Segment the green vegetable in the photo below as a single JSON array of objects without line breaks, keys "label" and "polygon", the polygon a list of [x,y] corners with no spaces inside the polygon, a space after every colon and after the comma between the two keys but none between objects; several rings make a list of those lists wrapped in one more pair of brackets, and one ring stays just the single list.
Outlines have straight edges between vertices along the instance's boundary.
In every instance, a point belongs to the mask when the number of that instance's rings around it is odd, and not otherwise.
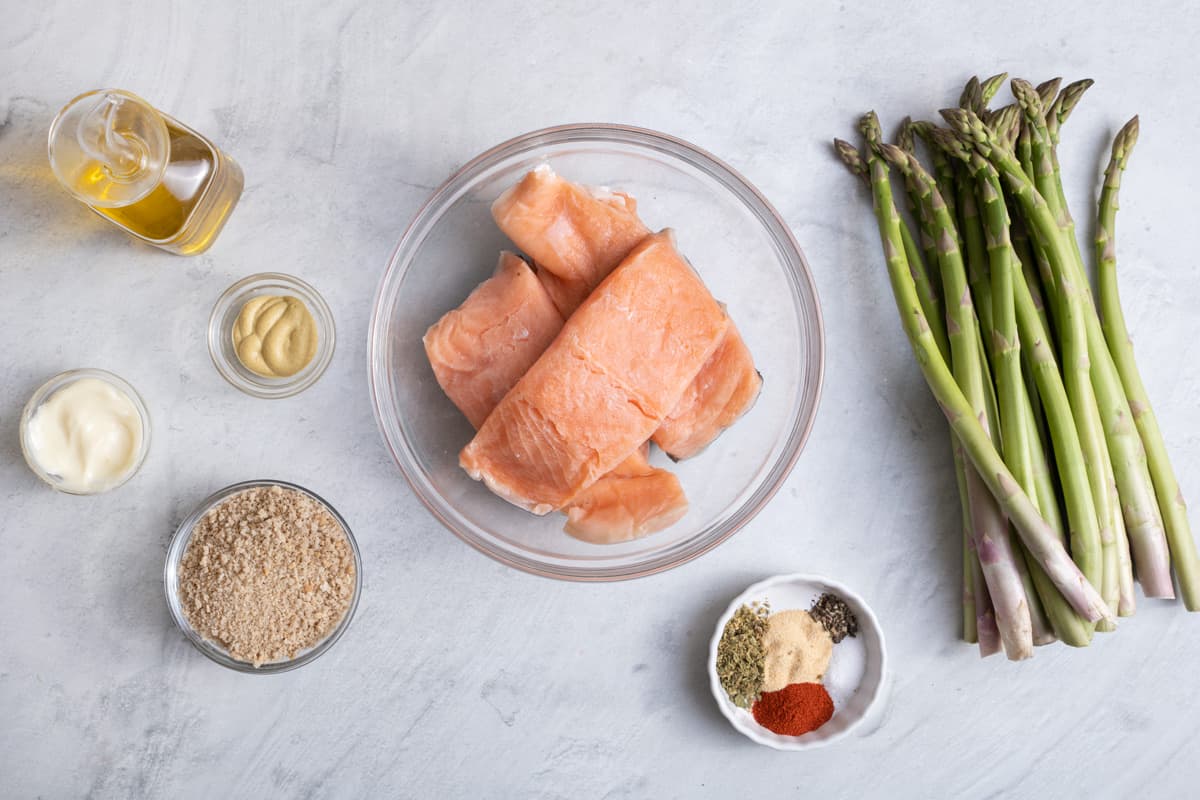
[{"label": "green vegetable", "polygon": [[[1087,646],[1095,630],[1115,631],[1115,616],[1135,613],[1134,574],[1148,597],[1173,597],[1172,561],[1186,608],[1200,611],[1200,561],[1174,473],[1133,356],[1116,286],[1115,219],[1121,176],[1138,133],[1136,117],[1117,134],[1101,194],[1096,247],[1099,311],[1064,192],[1057,150],[1062,127],[1093,82],[1010,82],[1016,103],[988,108],[1007,76],[968,80],[957,108],[941,112],[949,128],[904,119],[895,145],[883,144],[874,113],[863,117],[864,152],[838,139],[838,153],[853,173],[868,180],[890,282],[903,327],[926,382],[949,421],[962,510],[963,562],[963,636],[987,655],[1002,647],[1010,659],[1027,658],[1035,645],[1058,639],[1071,646]],[[910,229],[896,210],[889,165],[903,177],[904,197],[915,227]],[[914,146],[919,137],[928,147],[931,171],[920,165]]]},{"label": "green vegetable", "polygon": [[[969,460],[1019,532],[1026,546],[1070,604],[1089,622],[1113,617],[1093,585],[1087,581],[1004,463],[939,352],[917,298],[899,234],[899,218],[894,205],[886,166],[880,158],[872,158],[869,163],[876,216],[890,279],[903,326],[926,381],[947,417]],[[889,145],[881,145],[885,154],[900,161],[910,157],[902,151]]]},{"label": "green vegetable", "polygon": [[1136,115],[1115,137],[1100,199],[1096,247],[1099,291],[1105,338],[1131,407],[1131,413],[1145,450],[1175,569],[1186,606],[1189,611],[1200,611],[1200,560],[1191,534],[1184,501],[1147,393],[1138,370],[1120,302],[1116,276],[1115,223],[1121,176],[1140,129]]}]

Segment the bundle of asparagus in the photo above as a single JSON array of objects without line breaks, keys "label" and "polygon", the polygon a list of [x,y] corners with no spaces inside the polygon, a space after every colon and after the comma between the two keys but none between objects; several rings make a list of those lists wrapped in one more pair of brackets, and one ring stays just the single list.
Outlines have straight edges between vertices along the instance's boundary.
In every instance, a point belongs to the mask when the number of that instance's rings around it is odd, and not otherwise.
[{"label": "bundle of asparagus", "polygon": [[[1147,598],[1174,598],[1172,566],[1187,610],[1200,611],[1200,562],[1187,520],[1186,508],[1134,358],[1119,299],[1116,280],[1115,221],[1121,177],[1138,134],[1137,116],[1116,133],[1100,196],[1095,254],[1098,292],[1093,293],[1062,186],[1057,151],[1061,129],[1092,81],[1010,82],[1015,103],[993,110],[988,107],[1008,75],[968,81],[958,108],[940,111],[947,127],[904,119],[895,144],[885,143],[873,111],[860,120],[864,149],[836,139],[834,148],[848,169],[868,182],[897,308],[920,369],[947,418],[962,507],[963,549],[963,636],[986,656],[1002,650],[1012,661],[1031,657],[1034,646],[1056,641],[1086,647],[1096,631],[1115,631],[1115,617],[1135,613],[1134,576]],[[909,221],[896,209],[889,167],[901,174]],[[925,144],[931,171],[916,156],[917,140]]]}]

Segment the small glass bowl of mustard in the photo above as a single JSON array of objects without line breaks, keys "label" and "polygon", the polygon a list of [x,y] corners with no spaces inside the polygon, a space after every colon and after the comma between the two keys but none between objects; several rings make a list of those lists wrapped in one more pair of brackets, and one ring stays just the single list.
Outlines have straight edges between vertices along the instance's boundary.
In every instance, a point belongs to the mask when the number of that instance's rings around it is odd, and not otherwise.
[{"label": "small glass bowl of mustard", "polygon": [[[211,313],[208,329],[208,343],[211,358],[218,372],[233,386],[254,397],[274,399],[292,396],[314,384],[321,376],[332,359],[336,338],[333,316],[323,298],[312,286],[296,277],[280,273],[260,273],[245,278],[230,286],[218,299]],[[277,316],[288,329],[269,332],[264,339],[263,355],[268,355],[265,363],[255,351],[253,359],[239,354],[238,340],[256,312],[271,318],[264,322],[269,325]],[[272,376],[265,367],[278,367],[280,363],[266,353],[270,340],[296,342],[295,346],[276,353],[277,358],[298,358],[304,362],[294,373]],[[265,298],[278,298],[298,301],[304,308],[285,311],[282,301],[269,301]],[[316,346],[308,349],[302,343],[309,334],[305,328],[309,325],[315,328]],[[279,302],[277,310],[263,303]],[[283,372],[290,372],[290,365],[285,365]]]}]

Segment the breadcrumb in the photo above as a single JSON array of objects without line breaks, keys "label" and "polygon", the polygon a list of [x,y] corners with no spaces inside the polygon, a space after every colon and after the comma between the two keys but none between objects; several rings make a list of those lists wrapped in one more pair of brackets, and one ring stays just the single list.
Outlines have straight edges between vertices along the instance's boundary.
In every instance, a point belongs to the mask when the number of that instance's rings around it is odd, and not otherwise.
[{"label": "breadcrumb", "polygon": [[321,503],[297,490],[276,486],[252,488],[235,494],[214,507],[197,523],[181,562],[179,580],[182,609],[188,621],[199,634],[225,648],[231,657],[255,665],[289,659],[322,641],[344,617],[355,592],[355,561],[345,530]]}]

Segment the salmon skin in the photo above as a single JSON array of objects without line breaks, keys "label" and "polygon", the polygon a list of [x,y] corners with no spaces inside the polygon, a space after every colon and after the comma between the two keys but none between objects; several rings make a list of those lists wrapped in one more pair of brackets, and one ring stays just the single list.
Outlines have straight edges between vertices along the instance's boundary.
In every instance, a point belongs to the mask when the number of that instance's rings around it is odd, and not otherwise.
[{"label": "salmon skin", "polygon": [[495,408],[460,455],[460,463],[473,479],[481,480],[498,496],[539,515],[561,508],[628,457],[660,427],[720,343],[729,325],[725,312],[676,249],[670,230],[645,237],[569,318],[556,339]]},{"label": "salmon skin", "polygon": [[501,195],[492,205],[492,215],[501,230],[538,265],[540,277],[564,317],[570,316],[583,300],[649,232],[636,213],[636,202],[626,194],[600,189],[592,189],[565,180],[545,164],[526,174],[520,181]]},{"label": "salmon skin", "polygon": [[[458,308],[449,311],[426,332],[423,341],[431,366],[445,393],[476,429],[544,351],[563,326],[563,318],[527,263],[513,253],[502,252],[493,276],[478,286]],[[566,531],[577,538],[599,544],[623,541],[661,530],[684,516],[689,503],[677,478],[668,471],[649,465],[647,444],[642,445],[610,474],[600,478],[567,508]]]},{"label": "salmon skin", "polygon": [[[569,317],[593,289],[612,271],[625,255],[649,233],[637,215],[635,198],[623,193],[585,187],[561,178],[546,164],[530,172],[494,202],[491,213],[502,231],[538,265],[537,275],[563,317]],[[699,453],[753,406],[763,382],[750,352],[731,321],[725,340],[688,390],[680,407],[674,410],[652,440],[674,460],[683,460]]]}]

